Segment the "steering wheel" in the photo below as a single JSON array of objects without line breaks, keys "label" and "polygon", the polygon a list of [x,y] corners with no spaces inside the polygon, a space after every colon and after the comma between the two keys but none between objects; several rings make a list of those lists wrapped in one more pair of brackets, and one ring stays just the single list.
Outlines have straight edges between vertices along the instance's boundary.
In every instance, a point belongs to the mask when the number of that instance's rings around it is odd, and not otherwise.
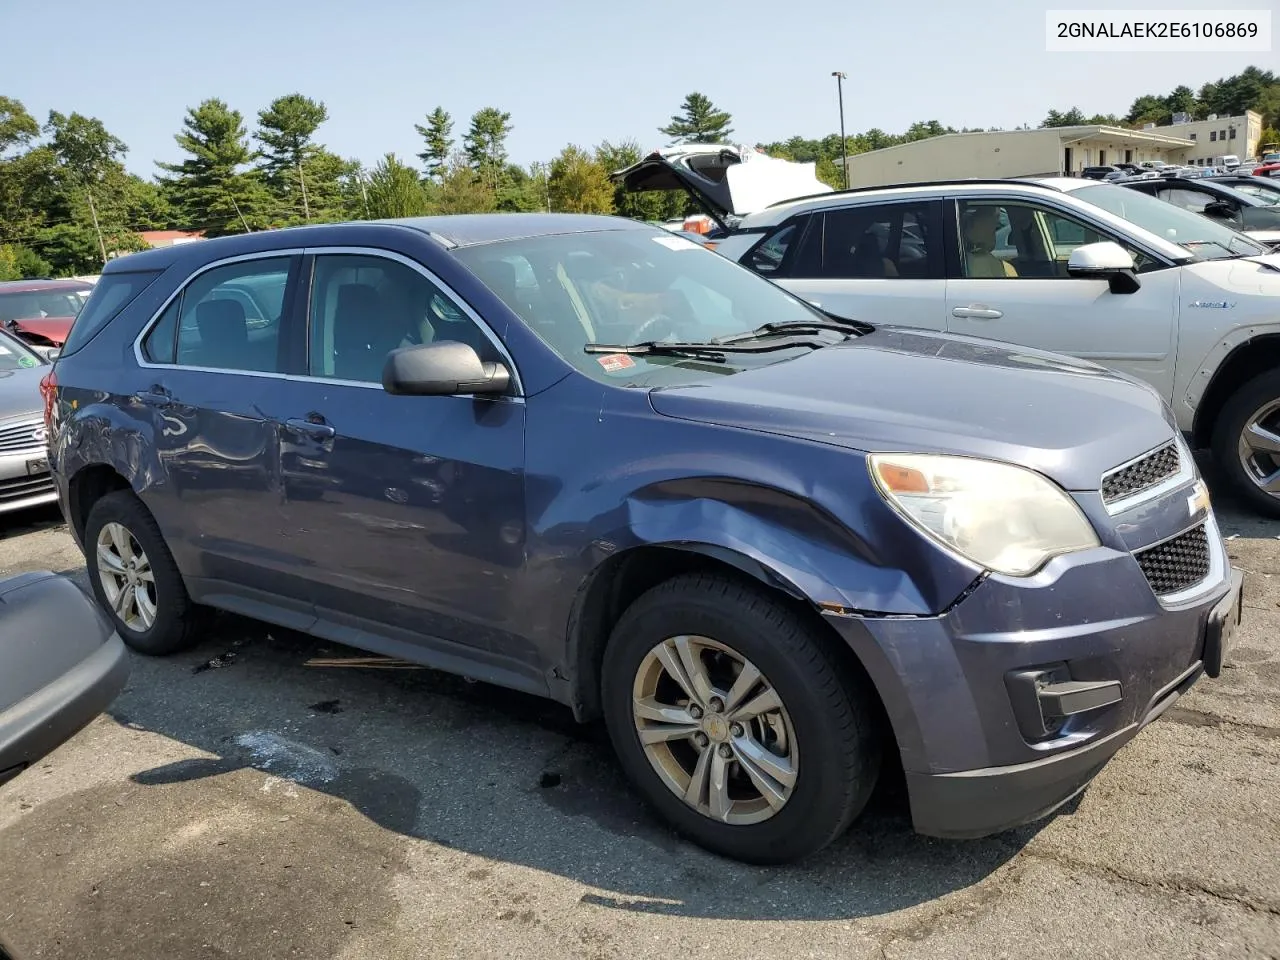
[{"label": "steering wheel", "polygon": [[667,314],[659,312],[645,321],[632,333],[632,342],[642,342],[661,339],[651,331],[656,331],[661,325],[665,324],[665,333],[680,335],[680,329],[675,320]]}]

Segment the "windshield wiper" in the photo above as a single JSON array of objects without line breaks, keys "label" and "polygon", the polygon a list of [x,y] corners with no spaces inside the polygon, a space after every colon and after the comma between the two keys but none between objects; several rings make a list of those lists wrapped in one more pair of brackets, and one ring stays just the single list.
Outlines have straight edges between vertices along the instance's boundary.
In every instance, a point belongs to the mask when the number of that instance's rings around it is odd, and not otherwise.
[{"label": "windshield wiper", "polygon": [[829,320],[817,320],[769,322],[762,325],[754,330],[713,339],[717,343],[737,343],[771,336],[792,334],[804,332],[833,331],[847,336],[853,334],[861,335],[875,331],[875,327],[860,321],[833,317]]},{"label": "windshield wiper", "polygon": [[[782,336],[775,339],[736,340],[731,338],[720,340],[693,342],[667,341],[645,341],[633,344],[586,343],[583,349],[586,354],[662,355],[676,355],[695,356],[701,359],[723,362],[727,353],[756,354],[803,347],[818,349],[831,344],[823,340],[793,336]],[[754,331],[748,334],[734,335],[754,339],[757,335]],[[805,324],[806,328],[812,329],[811,325]]]}]

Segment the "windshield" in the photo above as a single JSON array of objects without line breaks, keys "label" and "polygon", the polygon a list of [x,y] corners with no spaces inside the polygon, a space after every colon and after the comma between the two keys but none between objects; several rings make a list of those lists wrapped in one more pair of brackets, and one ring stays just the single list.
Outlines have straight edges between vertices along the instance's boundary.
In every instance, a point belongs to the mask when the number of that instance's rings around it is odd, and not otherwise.
[{"label": "windshield", "polygon": [[1071,195],[1125,219],[1158,236],[1181,246],[1199,258],[1212,259],[1258,255],[1267,252],[1263,246],[1243,235],[1205,216],[1187,211],[1173,204],[1127,187],[1100,184],[1074,190]]},{"label": "windshield", "polygon": [[[649,341],[699,342],[759,328],[767,323],[821,323],[829,318],[761,277],[694,242],[660,230],[624,229],[526,238],[460,248],[452,251],[551,348],[577,369],[596,380],[621,385],[651,385],[689,382],[779,362],[811,349],[803,346],[761,355],[732,354],[715,363],[703,356],[588,354],[583,349],[588,343],[634,344]],[[837,343],[843,335],[829,332],[821,336]]]},{"label": "windshield", "polygon": [[16,338],[0,332],[0,374],[6,373],[19,369],[38,367],[44,365],[44,359]]},{"label": "windshield", "polygon": [[86,302],[89,290],[66,289],[10,292],[0,291],[0,321],[31,319],[76,317]]}]

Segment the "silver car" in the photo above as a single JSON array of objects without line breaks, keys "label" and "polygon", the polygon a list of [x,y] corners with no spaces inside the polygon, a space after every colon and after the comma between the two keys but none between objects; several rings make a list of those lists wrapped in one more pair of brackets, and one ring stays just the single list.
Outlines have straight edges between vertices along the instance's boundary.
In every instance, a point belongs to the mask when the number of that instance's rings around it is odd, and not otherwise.
[{"label": "silver car", "polygon": [[43,355],[33,350],[17,338],[0,331],[0,514],[55,502],[56,495],[48,465],[48,454],[40,382],[51,366]]}]

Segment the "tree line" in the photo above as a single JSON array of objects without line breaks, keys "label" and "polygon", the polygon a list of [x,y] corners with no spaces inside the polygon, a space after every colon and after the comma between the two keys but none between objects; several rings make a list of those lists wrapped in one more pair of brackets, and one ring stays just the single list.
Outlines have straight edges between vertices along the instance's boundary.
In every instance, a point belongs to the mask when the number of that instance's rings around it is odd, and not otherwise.
[{"label": "tree line", "polygon": [[[609,173],[641,160],[643,151],[635,139],[590,146],[568,145],[549,161],[522,166],[509,160],[506,143],[514,128],[511,114],[491,105],[475,112],[462,130],[443,106],[436,106],[415,125],[422,149],[411,159],[388,153],[370,167],[332,152],[322,142],[321,129],[330,116],[324,102],[294,92],[275,98],[250,121],[226,102],[212,97],[187,110],[175,139],[184,156],[176,163],[157,163],[158,174],[149,180],[125,170],[128,147],[95,117],[51,111],[42,125],[16,99],[0,96],[0,279],[98,272],[106,258],[145,247],[138,232],[159,229],[198,230],[213,236],[319,222],[498,211],[611,213],[651,221],[675,219],[695,210],[682,192],[627,194],[609,180]],[[1173,112],[1235,114],[1258,109],[1272,129],[1280,122],[1280,83],[1273,73],[1250,66],[1238,75],[1204,85],[1196,95],[1185,85],[1164,96],[1139,96],[1125,117],[1050,110],[1041,127],[1083,123],[1167,123]],[[669,143],[733,143],[732,116],[701,93],[692,92],[660,130]],[[799,136],[754,146],[774,156],[816,164],[818,177],[834,187],[842,186],[839,134],[814,139]],[[965,132],[932,120],[913,123],[900,135],[872,129],[845,137],[844,148],[849,155],[948,133]],[[1280,138],[1271,128],[1262,140]]]}]

